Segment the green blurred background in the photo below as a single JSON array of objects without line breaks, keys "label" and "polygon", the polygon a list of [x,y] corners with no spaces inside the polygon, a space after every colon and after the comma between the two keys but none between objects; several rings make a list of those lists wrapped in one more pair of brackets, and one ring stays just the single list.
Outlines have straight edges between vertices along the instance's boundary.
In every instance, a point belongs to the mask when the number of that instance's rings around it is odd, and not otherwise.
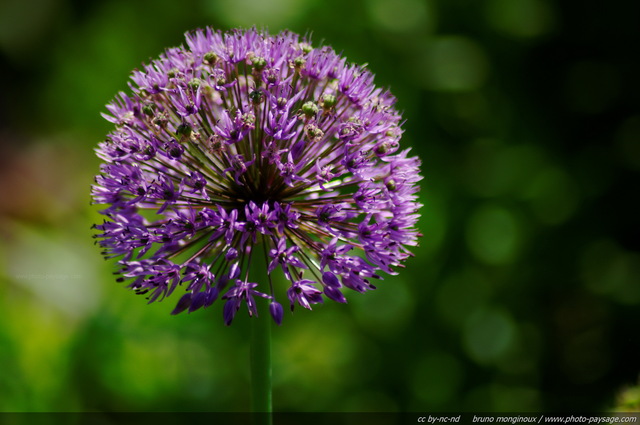
[{"label": "green blurred background", "polygon": [[182,44],[184,31],[207,25],[222,29],[254,25],[313,34],[313,41],[327,43],[356,63],[369,63],[379,85],[391,88],[406,119],[404,143],[423,159],[421,245],[399,276],[386,278],[373,293],[350,295],[348,306],[331,303],[285,317],[283,326],[274,330],[274,405],[278,411],[587,411],[638,407],[637,385],[640,369],[640,237],[638,197],[640,162],[640,69],[637,52],[640,3],[533,0],[235,0],[165,1],[0,0],[0,218],[0,411],[246,411],[248,407],[248,320],[243,315],[230,329],[223,326],[220,305],[192,315],[169,316],[176,300],[149,305],[113,281],[114,261],[104,262],[91,238],[91,224],[102,220],[89,201],[89,188],[99,163],[92,150],[111,128],[99,115],[117,91],[125,89],[130,71],[171,46]]}]

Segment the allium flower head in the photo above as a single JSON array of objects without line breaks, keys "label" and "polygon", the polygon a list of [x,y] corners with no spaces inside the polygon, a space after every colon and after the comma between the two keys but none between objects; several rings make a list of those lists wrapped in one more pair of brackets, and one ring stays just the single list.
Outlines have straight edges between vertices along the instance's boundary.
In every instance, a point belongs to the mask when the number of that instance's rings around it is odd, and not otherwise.
[{"label": "allium flower head", "polygon": [[[101,213],[107,217],[96,236],[107,258],[119,257],[119,281],[128,281],[128,287],[154,302],[172,294],[179,285],[187,291],[178,301],[174,314],[210,306],[220,297],[225,324],[230,324],[243,303],[251,316],[257,315],[256,296],[270,300],[269,312],[279,324],[284,310],[274,294],[272,275],[281,272],[291,284],[286,293],[292,311],[296,304],[309,309],[326,298],[345,303],[344,288],[362,292],[375,288],[371,280],[380,279],[379,271],[391,274],[411,255],[407,248],[417,244],[419,159],[400,149],[401,121],[393,95],[373,84],[373,75],[366,68],[348,63],[328,46],[313,48],[308,40],[288,31],[273,36],[255,29],[221,33],[206,28],[186,35],[186,47],[171,48],[142,69],[133,71],[130,94],[121,93],[107,107],[109,114],[102,115],[116,126],[96,151],[103,162],[92,190],[93,202],[107,206]],[[248,273],[256,251],[264,253],[267,259],[259,276]]]}]

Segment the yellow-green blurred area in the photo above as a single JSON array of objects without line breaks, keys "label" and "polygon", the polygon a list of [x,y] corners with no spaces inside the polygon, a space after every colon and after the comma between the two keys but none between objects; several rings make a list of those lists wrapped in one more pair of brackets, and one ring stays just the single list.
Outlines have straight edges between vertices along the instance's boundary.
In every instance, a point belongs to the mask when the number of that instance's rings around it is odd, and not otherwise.
[{"label": "yellow-green blurred area", "polygon": [[347,306],[328,302],[310,312],[299,308],[273,331],[274,405],[278,411],[597,411],[638,408],[637,386],[640,369],[640,210],[638,206],[640,159],[640,69],[637,56],[639,3],[536,0],[219,0],[163,1],[0,0],[0,411],[247,411],[249,405],[248,346],[249,322],[244,311],[231,328],[223,327],[221,303],[198,313],[169,316],[178,297],[150,305],[114,281],[115,260],[104,261],[93,242],[91,224],[102,221],[97,207],[90,205],[89,191],[99,163],[92,150],[111,128],[99,115],[118,90],[126,90],[129,72],[168,48],[182,43],[184,31],[208,25],[222,29],[253,26],[311,34],[316,44],[327,43],[356,63],[368,63],[379,85],[391,88],[406,119],[404,143],[423,159],[421,244],[399,275],[386,277],[368,294],[350,293]]}]

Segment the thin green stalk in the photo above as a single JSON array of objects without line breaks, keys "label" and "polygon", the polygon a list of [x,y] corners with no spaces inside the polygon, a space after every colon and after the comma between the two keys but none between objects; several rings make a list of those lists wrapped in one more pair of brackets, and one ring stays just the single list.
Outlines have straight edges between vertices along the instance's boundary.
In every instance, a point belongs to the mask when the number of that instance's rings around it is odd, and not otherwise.
[{"label": "thin green stalk", "polygon": [[268,303],[263,300],[256,300],[259,309],[262,314],[258,317],[251,318],[251,347],[250,351],[251,371],[251,408],[252,412],[272,412],[272,404],[271,381],[272,376],[271,363],[271,321],[268,315]]},{"label": "thin green stalk", "polygon": [[[269,312],[269,301],[260,297],[254,297],[260,317],[254,317],[250,318],[251,328],[250,365],[251,369],[251,412],[256,413],[254,424],[267,425],[272,425],[272,390],[271,343],[271,318]],[[255,246],[252,254],[250,280],[259,283],[258,290],[268,293],[266,269],[264,255],[260,246]]]}]

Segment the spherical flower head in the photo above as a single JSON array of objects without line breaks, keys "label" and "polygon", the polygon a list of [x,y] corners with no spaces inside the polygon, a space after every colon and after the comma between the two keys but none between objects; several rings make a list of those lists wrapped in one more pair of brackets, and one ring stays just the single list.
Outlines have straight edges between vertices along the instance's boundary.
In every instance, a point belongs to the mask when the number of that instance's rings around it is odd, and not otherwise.
[{"label": "spherical flower head", "polygon": [[[206,308],[218,300],[225,323],[229,325],[243,304],[251,317],[259,314],[256,298],[268,298],[270,314],[279,325],[283,317],[282,301],[309,309],[326,298],[345,303],[344,288],[364,292],[375,288],[371,281],[381,278],[379,271],[392,275],[411,254],[409,248],[417,244],[419,159],[400,149],[401,116],[394,107],[395,97],[373,84],[373,76],[366,68],[348,63],[328,46],[313,48],[309,40],[287,31],[274,36],[254,28],[224,33],[207,28],[186,35],[186,46],[169,49],[157,59],[132,74],[129,93],[120,93],[102,115],[116,126],[96,151],[103,162],[92,190],[93,202],[104,205],[105,223],[97,225],[97,237],[106,257],[119,259],[118,281],[128,281],[128,287],[154,302],[172,294],[180,285],[186,292],[177,303],[174,314]],[[290,282],[285,295],[276,301],[272,276],[279,272]],[[266,258],[259,276],[255,273],[262,268],[249,265],[256,260],[256,251]]]}]

